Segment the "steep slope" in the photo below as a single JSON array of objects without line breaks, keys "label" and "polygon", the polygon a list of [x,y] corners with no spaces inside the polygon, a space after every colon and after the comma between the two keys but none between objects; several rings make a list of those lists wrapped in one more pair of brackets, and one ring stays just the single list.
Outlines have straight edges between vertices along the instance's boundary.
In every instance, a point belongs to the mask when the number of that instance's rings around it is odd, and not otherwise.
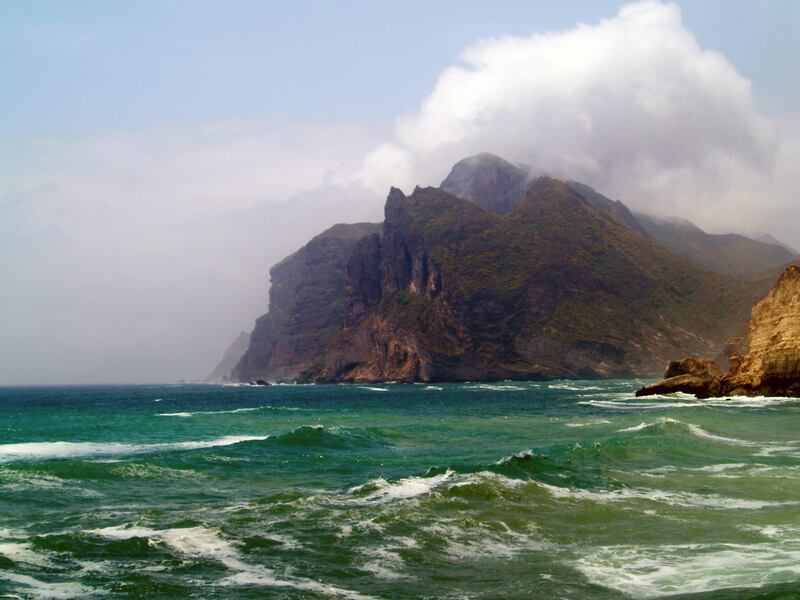
[{"label": "steep slope", "polygon": [[351,225],[337,224],[314,238],[302,248],[273,267],[270,272],[271,281],[269,312],[258,319],[251,335],[249,347],[233,370],[232,380],[249,381],[257,379],[294,380],[319,359],[331,337],[338,331],[346,314],[345,293],[347,281],[347,263],[357,242],[380,231],[380,224],[360,223]]},{"label": "steep slope", "polygon": [[796,250],[775,237],[768,233],[762,232],[758,234],[751,237],[757,241],[769,244],[774,245],[780,246],[784,248],[794,256],[797,258],[798,254]]},{"label": "steep slope", "polygon": [[716,235],[707,233],[689,221],[678,219],[667,219],[636,213],[636,218],[648,235],[660,244],[676,254],[684,257],[711,271],[727,274],[744,276],[757,274],[786,265],[798,256],[782,245],[754,240],[741,235],[733,234]]},{"label": "steep slope", "polygon": [[229,380],[231,373],[247,350],[249,346],[250,338],[250,334],[246,332],[241,332],[234,341],[233,341],[224,354],[223,357],[215,368],[205,379],[206,382],[219,383]]},{"label": "steep slope", "polygon": [[598,192],[593,188],[585,184],[575,181],[568,181],[567,184],[593,206],[607,213],[619,223],[628,226],[643,235],[648,236],[646,232],[641,226],[637,219],[624,203],[618,200],[612,200]]},{"label": "steep slope", "polygon": [[[619,223],[627,226],[652,239],[670,251],[691,261],[705,269],[719,273],[742,276],[753,275],[784,266],[798,256],[791,249],[776,241],[751,239],[737,234],[716,235],[708,234],[689,221],[678,219],[663,219],[642,213],[632,213],[624,203],[610,199],[591,187],[578,181],[566,181],[568,185],[594,207],[606,213]],[[526,167],[514,165],[495,155],[484,153],[458,161],[440,187],[443,190],[497,214],[505,214],[525,200],[530,173]]]},{"label": "steep slope", "polygon": [[656,374],[670,357],[689,348],[700,354],[716,354],[725,339],[745,322],[748,308],[763,290],[753,283],[701,271],[594,206],[564,182],[540,177],[528,186],[526,199],[504,214],[495,214],[437,188],[416,189],[409,198],[394,188],[387,198],[383,239],[359,242],[352,257],[348,297],[349,312],[343,328],[332,341],[322,362],[309,376],[315,381],[420,380],[486,380],[512,378],[601,377]]},{"label": "steep slope", "polygon": [[456,197],[469,201],[491,212],[503,214],[509,211],[525,199],[529,174],[527,167],[516,166],[497,156],[489,153],[482,153],[462,160],[455,164],[446,179],[441,183],[440,188]]},{"label": "steep slope", "polygon": [[733,358],[730,371],[722,380],[724,393],[731,394],[800,396],[800,267],[792,266],[786,270],[766,297],[753,307],[751,319],[748,330],[748,350],[745,355]]}]

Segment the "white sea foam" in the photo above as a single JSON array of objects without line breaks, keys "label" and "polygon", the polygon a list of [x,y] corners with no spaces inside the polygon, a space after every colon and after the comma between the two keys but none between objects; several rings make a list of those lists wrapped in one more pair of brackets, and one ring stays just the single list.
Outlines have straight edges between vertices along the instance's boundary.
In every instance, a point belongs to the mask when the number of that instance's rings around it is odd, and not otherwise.
[{"label": "white sea foam", "polygon": [[749,465],[742,463],[721,463],[717,464],[714,464],[701,467],[686,469],[693,471],[715,473],[719,473],[731,470],[737,470],[748,467]]},{"label": "white sea foam", "polygon": [[362,549],[362,553],[368,557],[368,561],[363,564],[360,569],[373,575],[379,579],[393,581],[414,578],[408,574],[404,572],[405,564],[402,558],[393,547],[367,547]]},{"label": "white sea foam", "polygon": [[596,491],[556,486],[540,482],[536,484],[556,498],[565,498],[602,503],[612,503],[636,500],[643,500],[675,506],[695,508],[699,507],[718,510],[755,510],[770,507],[799,505],[800,501],[789,501],[785,502],[764,500],[732,498],[712,494],[704,495],[691,492],[673,491],[666,491],[647,488],[625,488],[613,490],[604,490]]},{"label": "white sea foam", "polygon": [[258,406],[260,407],[249,407],[233,409],[229,410],[209,411],[181,412],[167,413],[160,413],[155,416],[174,417],[182,417],[184,418],[203,415],[235,414],[253,412],[267,409],[278,410],[300,410],[299,408],[289,407]]},{"label": "white sea foam", "polygon": [[800,402],[800,399],[788,397],[774,397],[756,396],[752,397],[744,396],[731,396],[722,398],[712,398],[701,401],[706,405],[721,408],[766,408]]},{"label": "white sea foam", "polygon": [[516,459],[525,459],[532,458],[536,456],[535,452],[531,449],[527,449],[511,455],[510,455],[498,460],[493,464],[498,465],[502,465],[510,462]]},{"label": "white sea foam", "polygon": [[37,553],[33,550],[30,543],[24,542],[15,542],[8,541],[4,542],[0,542],[0,555],[4,556],[15,563],[22,563],[42,567],[48,567],[52,566],[52,562],[48,558]]},{"label": "white sea foam", "polygon": [[649,423],[643,422],[638,425],[618,430],[620,432],[635,432],[669,423],[682,425],[693,435],[698,438],[716,443],[754,449],[759,449],[755,456],[769,456],[782,453],[792,456],[800,456],[800,441],[776,442],[765,442],[749,440],[719,435],[708,431],[695,423],[688,423],[665,417]]},{"label": "white sea foam", "polygon": [[499,523],[500,529],[488,526],[484,524],[441,522],[422,528],[425,532],[442,540],[447,544],[446,554],[457,560],[480,560],[488,558],[511,558],[526,550],[541,550],[551,545],[538,533],[535,525],[530,525],[528,531],[522,532],[514,531],[503,522]]},{"label": "white sea foam", "polygon": [[557,383],[555,384],[549,384],[547,387],[550,389],[555,389],[571,391],[599,391],[604,389],[603,387],[591,385],[582,386],[574,384],[562,383]]},{"label": "white sea foam", "polygon": [[[528,480],[511,478],[500,474],[488,471],[482,471],[465,476],[451,483],[448,489],[452,489],[477,485],[482,485],[488,483],[498,485],[507,489],[514,489],[525,485]],[[496,464],[503,464],[499,460]]]},{"label": "white sea foam", "polygon": [[385,388],[376,387],[372,386],[358,386],[360,390],[361,389],[367,390],[369,391],[384,392],[388,392],[389,390]]},{"label": "white sea foam", "polygon": [[591,419],[586,421],[566,423],[565,427],[578,428],[608,424],[612,422],[605,419]]},{"label": "white sea foam", "polygon": [[113,539],[145,538],[156,543],[162,543],[190,558],[203,558],[215,560],[236,573],[219,581],[217,585],[224,586],[242,586],[257,585],[270,587],[289,588],[310,591],[330,596],[348,598],[352,600],[371,600],[371,597],[338,587],[302,578],[277,576],[273,570],[260,565],[254,565],[245,561],[233,543],[222,538],[217,531],[202,526],[159,530],[129,524],[90,530],[85,533]]},{"label": "white sea foam", "polygon": [[270,436],[251,436],[226,436],[212,440],[146,444],[140,444],[116,442],[67,442],[63,441],[4,444],[0,445],[0,463],[18,461],[42,460],[124,455],[158,452],[202,449],[237,444],[242,442],[264,440]]},{"label": "white sea foam", "polygon": [[466,389],[476,390],[495,391],[524,391],[528,388],[517,385],[504,384],[476,384],[472,385],[464,385],[463,387]]},{"label": "white sea foam", "polygon": [[664,417],[660,418],[654,422],[648,423],[643,422],[638,425],[626,428],[620,429],[619,428],[618,432],[636,432],[651,428],[668,423],[679,423],[681,422],[671,418]]},{"label": "white sea foam", "polygon": [[687,423],[686,426],[692,434],[698,437],[719,443],[747,447],[754,447],[761,446],[761,443],[713,434],[705,430],[699,426],[691,423]]},{"label": "white sea foam", "polygon": [[376,479],[365,484],[349,489],[351,495],[364,489],[377,488],[364,497],[359,498],[359,502],[367,502],[382,503],[411,498],[428,493],[454,476],[454,471],[448,470],[446,472],[436,476],[428,477],[407,477],[392,483],[382,478]]},{"label": "white sea foam", "polygon": [[796,541],[792,543],[738,544],[713,544],[646,546],[613,546],[592,548],[590,553],[576,561],[575,566],[592,582],[637,597],[663,596],[679,593],[699,593],[735,587],[759,587],[769,584],[795,582],[800,572],[800,545]]},{"label": "white sea foam", "polygon": [[63,582],[53,583],[40,581],[30,576],[7,572],[0,572],[0,579],[1,579],[27,587],[24,591],[30,598],[44,599],[60,599],[83,598],[97,594],[98,591],[75,582]]}]

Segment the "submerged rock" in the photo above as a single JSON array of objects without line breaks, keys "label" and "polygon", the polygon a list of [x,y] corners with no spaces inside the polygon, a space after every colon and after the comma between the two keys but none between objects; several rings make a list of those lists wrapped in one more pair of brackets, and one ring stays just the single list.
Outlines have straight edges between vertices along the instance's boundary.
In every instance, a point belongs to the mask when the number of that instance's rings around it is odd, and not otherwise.
[{"label": "submerged rock", "polygon": [[747,353],[730,357],[730,370],[722,376],[715,362],[708,359],[687,359],[671,362],[662,381],[644,387],[636,392],[637,396],[660,394],[680,391],[695,394],[698,398],[715,397],[730,395],[800,397],[800,266],[791,266],[783,274],[768,295],[754,306],[747,336]]}]

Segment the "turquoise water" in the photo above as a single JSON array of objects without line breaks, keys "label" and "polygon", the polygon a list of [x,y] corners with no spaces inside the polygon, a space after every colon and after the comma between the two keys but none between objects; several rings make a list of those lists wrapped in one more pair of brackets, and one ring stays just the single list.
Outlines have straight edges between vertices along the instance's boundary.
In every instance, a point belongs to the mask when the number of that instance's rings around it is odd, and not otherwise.
[{"label": "turquoise water", "polygon": [[200,385],[0,389],[0,597],[27,598],[623,598],[677,595],[694,598],[795,598],[800,596],[800,401],[771,399],[695,400],[685,396],[635,400],[636,381],[422,385],[225,387]]}]

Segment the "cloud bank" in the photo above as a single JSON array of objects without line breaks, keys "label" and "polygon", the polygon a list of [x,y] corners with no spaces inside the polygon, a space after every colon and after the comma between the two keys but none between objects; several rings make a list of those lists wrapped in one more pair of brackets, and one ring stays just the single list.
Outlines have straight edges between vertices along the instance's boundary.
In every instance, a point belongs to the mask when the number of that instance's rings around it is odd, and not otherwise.
[{"label": "cloud bank", "polygon": [[0,383],[142,382],[200,378],[211,370],[228,343],[265,311],[269,267],[326,227],[342,219],[380,220],[382,205],[356,183],[333,185],[343,174],[352,171],[377,139],[376,132],[362,126],[309,124],[281,125],[240,121],[201,128],[174,128],[73,139],[15,140],[6,145],[0,161],[0,311]]},{"label": "cloud bank", "polygon": [[0,147],[0,310],[0,383],[43,382],[161,381],[201,377],[213,367],[230,341],[266,309],[267,268],[333,222],[379,220],[388,186],[438,185],[456,160],[485,150],[533,167],[534,171],[583,181],[641,211],[689,218],[710,231],[768,232],[800,247],[800,210],[793,194],[800,186],[800,119],[773,119],[758,110],[750,83],[720,54],[700,47],[673,4],[645,2],[624,6],[614,18],[556,33],[479,40],[462,52],[459,64],[446,68],[418,110],[398,118],[393,127],[372,124],[228,122],[195,127],[158,127],[142,132],[114,132],[82,138],[4,140]]},{"label": "cloud bank", "polygon": [[[397,120],[395,140],[378,146],[365,160],[361,174],[364,182],[378,191],[391,182],[409,186],[422,182],[435,184],[443,179],[450,165],[466,155],[487,151],[532,166],[534,171],[584,181],[640,210],[692,218],[711,230],[771,229],[795,208],[784,190],[794,189],[790,165],[797,159],[796,127],[769,119],[757,110],[750,83],[719,53],[701,48],[682,22],[680,9],[674,4],[643,2],[624,6],[614,18],[558,33],[481,40],[462,52],[462,64],[446,68],[418,111]],[[785,228],[775,233],[797,238],[795,233]],[[770,198],[766,206],[755,198]]]}]

